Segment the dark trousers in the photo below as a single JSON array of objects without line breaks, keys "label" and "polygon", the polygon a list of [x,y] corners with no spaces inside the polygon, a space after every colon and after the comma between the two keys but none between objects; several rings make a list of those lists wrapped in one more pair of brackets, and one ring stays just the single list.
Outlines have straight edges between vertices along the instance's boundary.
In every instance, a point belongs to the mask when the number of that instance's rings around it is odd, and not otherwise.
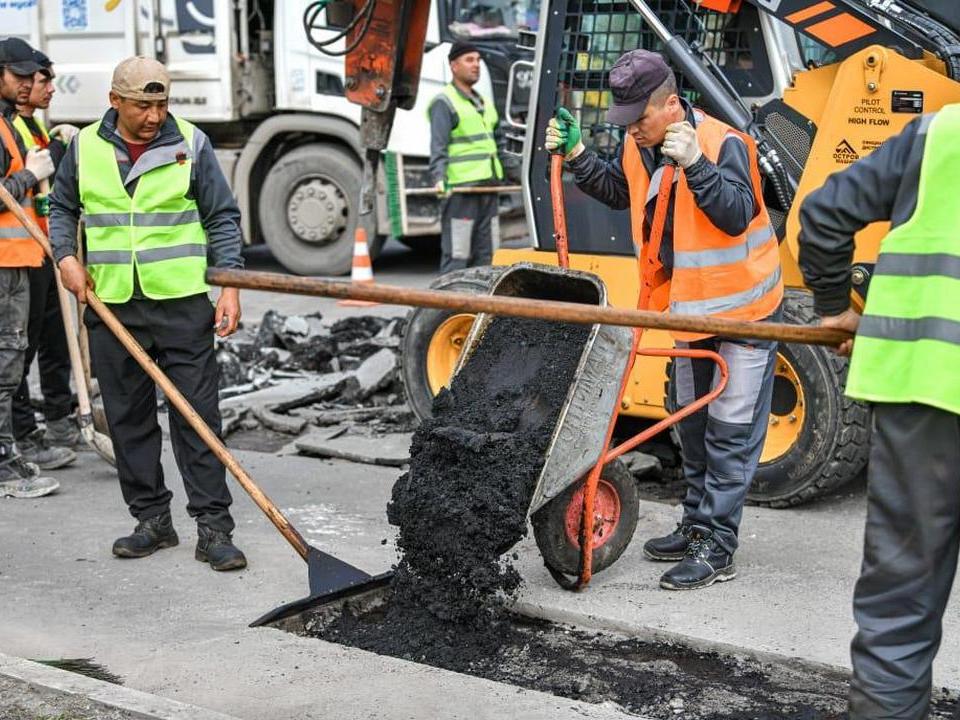
[{"label": "dark trousers", "polygon": [[[157,418],[156,385],[93,312],[87,310],[84,320],[88,327],[94,371],[99,381],[106,416],[113,443],[122,493],[132,515],[140,521],[167,512],[172,495],[165,485],[160,459],[162,435]],[[218,399],[219,370],[215,358],[213,336],[214,310],[206,294],[179,299],[159,301],[138,299],[110,306],[120,320],[184,395],[207,424],[219,435],[221,427]],[[176,462],[184,482],[188,500],[187,512],[200,523],[230,533],[235,525],[228,511],[232,500],[226,484],[224,467],[175,409],[169,408],[171,441]]]},{"label": "dark trousers", "polygon": [[24,363],[24,355],[27,345],[27,329],[30,298],[28,273],[26,268],[10,268],[2,267],[0,271],[0,461],[13,453],[14,441],[12,410],[12,399],[22,379]]},{"label": "dark trousers", "polygon": [[[744,341],[712,337],[691,343],[678,342],[676,346],[715,351],[727,361],[729,375],[727,386],[723,393],[705,408],[681,421],[678,426],[687,491],[683,504],[683,521],[710,530],[719,544],[731,554],[738,548],[738,532],[744,503],[761,455],[771,405],[777,346],[776,342]],[[706,359],[675,358],[672,369],[671,390],[674,407],[684,407],[707,394],[719,380],[716,363]],[[778,310],[770,319],[778,321],[782,314]]]},{"label": "dark trousers", "polygon": [[943,616],[956,571],[960,541],[960,416],[921,404],[876,404],[868,470],[868,501],[863,562],[854,595],[854,614],[858,630],[851,647],[853,671],[850,695],[850,720],[919,720],[928,716],[931,693],[931,669],[941,641]]},{"label": "dark trousers", "polygon": [[21,383],[13,398],[13,421],[14,433],[17,439],[24,438],[37,428],[35,417],[31,404],[27,377],[34,357],[37,357],[43,400],[44,416],[47,421],[58,420],[70,414],[72,407],[72,396],[70,384],[71,368],[63,321],[53,269],[49,260],[45,260],[42,267],[29,269],[30,297],[30,307],[27,336],[28,340]]},{"label": "dark trousers", "polygon": [[498,207],[498,197],[496,193],[470,195],[466,194],[454,194],[445,200],[442,214],[441,259],[440,272],[444,273],[464,268],[491,264],[493,252],[499,245],[500,237]]}]

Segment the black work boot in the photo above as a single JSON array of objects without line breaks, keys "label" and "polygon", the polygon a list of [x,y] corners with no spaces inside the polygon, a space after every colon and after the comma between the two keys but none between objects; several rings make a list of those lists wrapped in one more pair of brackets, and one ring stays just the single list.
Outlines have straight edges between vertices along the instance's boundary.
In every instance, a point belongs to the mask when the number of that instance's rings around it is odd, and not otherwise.
[{"label": "black work boot", "polygon": [[209,563],[214,570],[225,571],[245,568],[247,564],[244,554],[233,544],[231,534],[210,528],[202,524],[198,524],[198,540],[195,553],[196,560]]},{"label": "black work boot", "polygon": [[660,587],[670,590],[689,590],[707,587],[716,582],[724,582],[736,578],[736,570],[733,560],[733,556],[717,543],[710,532],[696,526],[690,531],[689,543],[683,559],[660,578]]},{"label": "black work boot", "polygon": [[656,561],[677,561],[682,559],[690,542],[689,538],[692,526],[682,522],[677,524],[676,529],[668,535],[648,540],[643,547],[643,553],[648,559]]},{"label": "black work boot", "polygon": [[170,513],[166,512],[159,515],[140,521],[131,535],[119,538],[114,543],[112,552],[116,556],[122,558],[140,558],[153,554],[157,549],[172,547],[179,544],[179,539],[173,527]]}]

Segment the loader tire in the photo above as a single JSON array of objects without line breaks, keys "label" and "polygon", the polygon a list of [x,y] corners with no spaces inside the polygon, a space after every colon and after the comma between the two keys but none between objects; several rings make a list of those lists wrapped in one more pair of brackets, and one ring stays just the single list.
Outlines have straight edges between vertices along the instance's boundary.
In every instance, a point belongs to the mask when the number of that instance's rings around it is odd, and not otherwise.
[{"label": "loader tire", "polygon": [[[303,275],[341,275],[350,273],[354,248],[355,231],[359,221],[359,202],[362,178],[362,166],[355,156],[340,146],[324,143],[313,143],[296,148],[280,157],[269,170],[260,191],[258,214],[261,234],[277,261],[291,272]],[[376,234],[375,213],[364,217],[371,260],[379,252],[385,238]]]},{"label": "loader tire", "polygon": [[[838,356],[828,347],[797,344],[781,344],[778,353],[773,402],[763,454],[748,496],[751,503],[778,508],[796,506],[837,489],[856,477],[866,465],[869,450],[870,411],[867,405],[846,398],[843,393],[848,365],[847,359]],[[816,322],[811,294],[800,290],[787,290],[784,302],[784,321],[793,324],[811,325]]]},{"label": "loader tire", "polygon": [[[472,325],[474,315],[438,309],[415,308],[409,312],[401,341],[401,375],[408,403],[419,420],[430,418],[433,399],[437,392],[448,383],[464,340]],[[433,282],[430,287],[436,289],[481,294],[487,292],[504,268],[481,266],[447,273]]]},{"label": "loader tire", "polygon": [[[633,538],[639,517],[639,492],[635,478],[623,462],[618,459],[609,463],[603,468],[597,491],[596,509],[600,522],[595,518],[592,569],[595,574],[609,567],[622,555]],[[580,554],[579,528],[583,502],[584,478],[568,487],[564,492],[538,510],[531,518],[535,540],[547,567],[568,576],[579,576]]]}]

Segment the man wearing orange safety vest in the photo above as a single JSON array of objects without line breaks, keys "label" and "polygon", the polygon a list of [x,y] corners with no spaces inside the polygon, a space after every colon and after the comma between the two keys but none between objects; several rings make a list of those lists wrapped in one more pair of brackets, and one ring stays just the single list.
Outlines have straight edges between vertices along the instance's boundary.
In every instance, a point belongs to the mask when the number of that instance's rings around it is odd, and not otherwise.
[{"label": "man wearing orange safety vest", "polygon": [[[41,476],[37,466],[24,460],[14,440],[12,413],[12,398],[21,382],[26,348],[30,297],[28,268],[39,268],[44,262],[43,251],[11,212],[0,206],[0,337],[0,497],[33,498],[49,494],[59,488],[56,480]],[[40,68],[32,48],[20,38],[0,39],[0,173],[4,187],[22,206],[25,213],[34,220],[38,217],[33,206],[37,183],[54,174],[54,165],[48,150],[26,150],[13,124],[17,104],[29,100],[35,74]]]},{"label": "man wearing orange safety vest", "polygon": [[[763,202],[753,139],[695,108],[679,97],[675,76],[659,54],[639,49],[622,55],[608,74],[613,101],[606,117],[609,123],[627,128],[624,142],[611,162],[584,148],[578,123],[565,108],[548,123],[546,149],[562,151],[580,189],[614,209],[630,209],[634,241],[640,258],[642,282],[650,293],[649,309],[746,321],[779,320],[783,289],[777,240]],[[776,343],[676,333],[677,346],[717,351],[728,363],[730,376],[726,390],[715,402],[678,424],[687,487],[682,518],[673,533],[647,541],[643,552],[649,559],[678,562],[660,578],[660,586],[671,591],[700,588],[736,577],[734,560],[743,505],[761,455],[772,396]],[[671,373],[671,401],[680,408],[707,394],[718,380],[712,361],[677,357]]]}]

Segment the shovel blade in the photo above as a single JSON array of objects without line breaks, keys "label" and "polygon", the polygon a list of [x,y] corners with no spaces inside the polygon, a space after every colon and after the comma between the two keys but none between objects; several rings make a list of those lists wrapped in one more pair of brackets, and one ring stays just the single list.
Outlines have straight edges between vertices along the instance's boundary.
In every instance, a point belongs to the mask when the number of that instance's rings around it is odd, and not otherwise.
[{"label": "shovel blade", "polygon": [[309,553],[307,558],[309,591],[311,596],[325,594],[348,588],[370,579],[371,575],[358,568],[312,546],[309,546]]},{"label": "shovel blade", "polygon": [[81,436],[85,443],[90,447],[103,459],[113,466],[117,466],[112,441],[106,436],[96,431],[91,421],[85,425],[82,420],[80,424]]}]

